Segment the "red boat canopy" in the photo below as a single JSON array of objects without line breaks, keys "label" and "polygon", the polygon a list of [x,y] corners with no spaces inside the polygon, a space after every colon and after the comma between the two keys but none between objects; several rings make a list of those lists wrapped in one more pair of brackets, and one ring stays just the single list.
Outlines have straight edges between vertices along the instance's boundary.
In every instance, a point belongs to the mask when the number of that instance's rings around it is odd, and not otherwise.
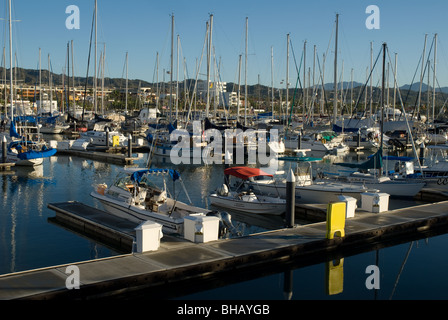
[{"label": "red boat canopy", "polygon": [[230,175],[243,179],[247,179],[251,177],[258,176],[266,176],[273,177],[273,175],[267,173],[258,168],[242,167],[232,167],[224,170],[224,174],[226,175]]}]

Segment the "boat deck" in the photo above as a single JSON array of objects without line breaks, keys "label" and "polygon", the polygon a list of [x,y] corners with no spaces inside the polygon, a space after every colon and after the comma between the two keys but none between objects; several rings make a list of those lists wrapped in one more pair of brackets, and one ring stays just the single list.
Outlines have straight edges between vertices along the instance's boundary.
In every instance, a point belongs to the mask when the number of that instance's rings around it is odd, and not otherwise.
[{"label": "boat deck", "polygon": [[[145,290],[161,299],[160,290],[174,284],[178,288],[187,282],[195,281],[195,288],[213,277],[221,277],[220,283],[225,279],[234,279],[244,275],[256,276],[266,274],[267,267],[276,268],[283,267],[289,263],[312,264],[329,261],[348,252],[365,252],[389,245],[393,242],[403,242],[448,232],[448,201],[435,203],[377,213],[357,212],[355,217],[346,220],[344,238],[326,239],[326,222],[322,222],[265,232],[238,238],[213,241],[205,243],[194,243],[181,238],[164,235],[158,250],[144,253],[129,253],[113,257],[74,263],[80,270],[80,289],[68,290],[65,284],[70,272],[66,273],[67,265],[63,265],[3,275],[0,276],[0,299],[88,299],[112,297],[125,293],[130,294]],[[84,205],[69,203],[54,206],[75,216],[79,213],[84,212],[81,220],[87,221],[87,216],[101,220],[101,210],[94,209],[87,214]],[[115,225],[113,229],[117,229],[131,239],[133,225],[123,225],[119,228]],[[181,292],[180,288],[169,292]],[[116,221],[109,220],[113,226]]]}]

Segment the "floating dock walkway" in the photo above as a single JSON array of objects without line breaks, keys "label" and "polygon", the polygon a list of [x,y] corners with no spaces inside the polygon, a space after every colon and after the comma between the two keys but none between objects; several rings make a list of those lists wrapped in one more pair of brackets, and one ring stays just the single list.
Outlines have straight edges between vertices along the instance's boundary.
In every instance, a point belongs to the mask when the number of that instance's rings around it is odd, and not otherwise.
[{"label": "floating dock walkway", "polygon": [[87,151],[70,149],[68,150],[58,150],[57,155],[67,155],[90,159],[98,161],[101,161],[109,163],[120,164],[127,164],[125,165],[133,164],[134,161],[139,159],[134,157],[129,157],[128,155],[120,154],[116,154],[108,152],[102,152],[86,150]]},{"label": "floating dock walkway", "polygon": [[[325,262],[351,254],[375,250],[380,247],[445,233],[448,229],[448,201],[434,203],[377,213],[356,212],[356,216],[345,220],[345,237],[327,238],[327,222],[322,222],[265,232],[237,238],[212,241],[204,243],[194,243],[181,238],[164,235],[158,250],[142,253],[130,253],[108,258],[80,262],[71,264],[79,268],[80,288],[69,290],[66,286],[66,282],[71,272],[67,272],[68,264],[9,274],[0,275],[0,299],[8,300],[17,299],[89,299],[119,297],[121,293],[125,298],[144,290],[146,296],[162,297],[159,292],[174,294],[188,289],[198,288],[211,279],[234,279],[244,275],[250,278],[257,274],[266,274],[268,268],[284,268],[289,264],[299,264],[304,265]],[[66,219],[76,219],[80,228],[92,228],[96,225],[103,232],[107,229],[125,239],[121,242],[132,241],[132,224],[117,225],[113,220],[106,221],[100,210],[88,208],[73,202],[48,205],[61,215],[68,213]]]}]

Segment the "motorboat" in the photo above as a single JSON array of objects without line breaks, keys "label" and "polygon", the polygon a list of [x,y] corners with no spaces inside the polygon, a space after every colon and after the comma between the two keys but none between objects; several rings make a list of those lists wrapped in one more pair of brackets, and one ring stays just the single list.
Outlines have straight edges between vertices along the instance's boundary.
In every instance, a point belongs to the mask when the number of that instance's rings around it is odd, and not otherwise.
[{"label": "motorboat", "polygon": [[[9,163],[13,163],[18,166],[36,166],[42,164],[44,158],[53,156],[57,151],[57,149],[48,146],[42,138],[39,132],[39,127],[35,125],[35,119],[32,117],[16,117],[10,124],[10,140],[7,146],[7,152],[6,161]],[[3,139],[7,140],[5,135]],[[16,121],[18,124],[16,127]]]},{"label": "motorboat", "polygon": [[[334,201],[339,201],[339,196],[343,195],[349,197],[355,198],[357,201],[361,201],[361,193],[370,192],[374,193],[379,191],[362,185],[347,183],[336,181],[314,181],[312,175],[311,161],[308,167],[297,167],[295,174],[295,194],[296,202],[311,204],[327,204]],[[287,194],[286,178],[280,174],[272,178],[263,177],[260,179],[256,177],[250,178],[247,183],[254,188],[254,190],[270,196],[278,196],[285,199]]]},{"label": "motorboat", "polygon": [[[225,183],[215,192],[209,195],[209,198],[212,205],[233,210],[249,213],[273,215],[280,215],[286,211],[286,200],[282,199],[279,197],[273,197],[260,194],[255,194],[252,189],[246,190],[242,190],[239,186],[234,190],[229,190],[229,183]],[[249,178],[257,176],[273,176],[257,168],[243,167],[231,167],[224,170],[225,177],[232,176],[242,180],[240,186]]]},{"label": "motorboat", "polygon": [[95,146],[107,146],[107,138],[109,141],[109,145],[114,146],[112,145],[121,146],[127,146],[128,141],[128,137],[124,136],[123,134],[117,131],[105,132],[107,131],[100,131],[91,130],[80,133],[80,139],[86,140],[90,142],[90,145]]},{"label": "motorboat", "polygon": [[112,185],[100,184],[91,192],[91,196],[100,201],[106,211],[112,214],[134,222],[140,223],[149,220],[162,224],[162,231],[166,233],[177,234],[183,234],[184,218],[192,214],[207,214],[212,211],[198,207],[181,201],[176,197],[169,197],[166,186],[165,181],[162,187],[158,187],[151,178],[151,176],[158,175],[169,176],[173,182],[180,181],[185,192],[188,196],[180,175],[176,170],[170,169],[127,169],[120,173]]}]

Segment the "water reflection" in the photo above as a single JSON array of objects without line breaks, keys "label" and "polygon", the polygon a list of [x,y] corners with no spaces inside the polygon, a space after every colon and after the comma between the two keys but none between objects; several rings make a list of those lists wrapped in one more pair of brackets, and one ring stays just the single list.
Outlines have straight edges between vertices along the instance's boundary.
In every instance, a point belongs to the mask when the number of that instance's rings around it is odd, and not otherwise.
[{"label": "water reflection", "polygon": [[[262,299],[266,300],[335,299],[447,299],[448,294],[445,289],[448,285],[444,266],[448,265],[448,256],[444,254],[448,241],[447,230],[441,229],[424,235],[432,238],[426,243],[419,238],[410,238],[387,244],[378,244],[341,253],[304,259],[300,257],[265,267],[241,270],[202,281],[194,280],[173,286],[167,285],[142,293],[142,298],[175,299]],[[48,222],[48,218],[53,217],[55,213],[45,206],[52,202],[79,201],[95,207],[101,207],[89,196],[93,184],[112,182],[123,167],[69,156],[56,156],[45,161],[42,167],[32,170],[14,168],[11,172],[0,172],[1,201],[0,206],[0,274],[47,266],[112,256],[120,253],[100,243]],[[158,161],[154,157],[153,168],[175,168],[180,172],[192,201],[197,205],[207,207],[208,194],[222,184],[224,165],[194,166],[174,166],[165,158]],[[229,211],[235,224],[247,234],[283,226],[282,217],[258,216]],[[365,270],[368,265],[377,265],[381,273],[381,286],[379,290],[368,290],[365,284],[367,276]],[[279,161],[278,170],[285,170],[297,164]],[[143,156],[135,166],[145,166],[146,160]],[[367,155],[346,155],[350,157],[359,157],[358,161],[363,161]]]}]

